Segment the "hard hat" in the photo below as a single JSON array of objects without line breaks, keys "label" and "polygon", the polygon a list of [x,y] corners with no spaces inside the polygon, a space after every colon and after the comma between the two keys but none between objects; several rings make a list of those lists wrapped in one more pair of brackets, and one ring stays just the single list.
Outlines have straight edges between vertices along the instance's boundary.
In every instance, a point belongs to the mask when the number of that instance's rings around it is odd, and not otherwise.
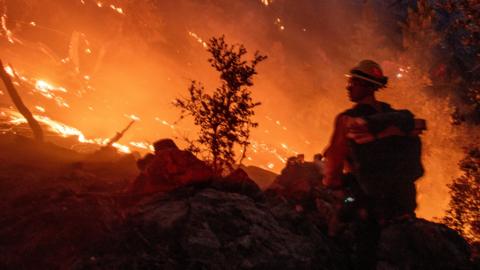
[{"label": "hard hat", "polygon": [[358,78],[372,83],[382,88],[385,87],[388,81],[388,77],[384,76],[383,72],[379,64],[374,61],[370,60],[362,60],[359,64],[350,70],[350,74],[347,76]]}]

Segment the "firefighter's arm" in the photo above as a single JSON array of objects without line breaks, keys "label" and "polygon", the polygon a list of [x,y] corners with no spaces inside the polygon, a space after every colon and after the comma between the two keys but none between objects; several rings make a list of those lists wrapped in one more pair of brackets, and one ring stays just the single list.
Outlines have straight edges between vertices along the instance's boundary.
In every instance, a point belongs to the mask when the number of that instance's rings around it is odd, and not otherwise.
[{"label": "firefighter's arm", "polygon": [[[380,130],[376,129],[374,133],[370,129],[371,123],[367,122],[371,119],[369,118],[366,119],[362,118],[350,118],[347,124],[348,129],[347,134],[347,138],[354,140],[357,144],[362,144],[371,142],[375,140],[393,136],[416,136],[422,133],[426,128],[426,121],[422,119],[412,119],[412,127],[405,131],[405,126],[402,128],[396,125],[395,122],[390,123],[385,127],[381,127],[384,128]],[[387,117],[382,119],[387,119],[388,115]]]},{"label": "firefighter's arm", "polygon": [[410,111],[406,110],[396,110],[398,111],[387,112],[370,115],[365,117],[369,131],[374,134],[377,134],[391,126],[395,126],[400,130],[406,133],[412,131],[415,127],[414,115]]},{"label": "firefighter's arm", "polygon": [[344,115],[339,115],[335,120],[335,125],[333,134],[331,138],[330,143],[324,154],[325,160],[324,177],[322,182],[326,187],[333,188],[338,188],[343,185],[342,180],[342,175],[344,167],[344,163],[347,157],[348,153],[348,147],[346,135],[346,123],[349,117]]}]

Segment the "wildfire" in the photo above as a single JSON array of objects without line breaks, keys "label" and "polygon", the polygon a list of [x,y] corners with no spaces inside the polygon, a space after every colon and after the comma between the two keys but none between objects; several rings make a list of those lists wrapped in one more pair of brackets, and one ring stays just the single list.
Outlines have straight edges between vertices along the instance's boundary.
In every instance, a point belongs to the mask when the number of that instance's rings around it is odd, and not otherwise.
[{"label": "wildfire", "polygon": [[13,69],[9,66],[8,65],[4,67],[4,69],[8,75],[11,75],[9,76],[14,77],[15,74],[14,73]]},{"label": "wildfire", "polygon": [[[68,92],[65,88],[61,87],[56,87],[50,84],[43,80],[36,80],[35,83],[35,88],[39,94],[49,99],[54,99],[57,104],[57,105],[61,107],[65,107],[70,108],[69,104],[65,101],[65,99],[55,94],[55,92],[59,92],[66,93]],[[27,82],[29,80],[24,77]]]},{"label": "wildfire", "polygon": [[112,4],[111,6],[110,4],[110,8],[118,13],[123,15],[124,13],[123,9]]},{"label": "wildfire", "polygon": [[38,106],[35,106],[36,109],[41,112],[45,113],[46,109],[45,111],[45,108],[42,107],[37,105]]},{"label": "wildfire", "polygon": [[[116,6],[113,4],[107,5],[100,1],[97,1],[96,4],[98,8],[108,7],[109,8],[118,13],[118,14],[125,15],[123,8]],[[85,4],[85,1],[83,0],[79,1],[83,4]]]},{"label": "wildfire", "polygon": [[132,114],[124,114],[125,117],[131,120],[136,121],[140,121],[140,117],[136,115]]},{"label": "wildfire", "polygon": [[275,22],[273,23],[278,26],[281,31],[285,30],[285,26],[282,24],[282,20],[280,18],[276,18]]},{"label": "wildfire", "polygon": [[7,28],[7,15],[5,14],[3,14],[0,19],[1,19],[1,26],[5,36],[9,42],[13,44],[14,43],[14,39],[12,31]]},{"label": "wildfire", "polygon": [[411,68],[410,67],[406,67],[406,68],[401,67],[397,69],[399,70],[398,71],[395,76],[396,76],[397,79],[401,79],[402,78],[407,74],[408,74]]},{"label": "wildfire", "polygon": [[155,121],[157,121],[164,125],[169,127],[173,130],[177,127],[173,124],[170,124],[168,121],[160,119],[159,117],[155,117]]},{"label": "wildfire", "polygon": [[196,33],[192,32],[189,31],[188,34],[192,37],[196,39],[198,43],[199,42],[204,48],[207,48],[208,45],[207,44],[201,37],[199,37]]},{"label": "wildfire", "polygon": [[30,79],[27,77],[18,73],[17,71],[14,71],[12,67],[7,64],[4,69],[8,75],[15,79],[19,78],[21,82],[16,81],[15,80],[13,84],[20,85],[20,83],[24,83],[30,86],[30,87],[34,92],[38,93],[48,99],[54,100],[58,106],[67,108],[71,107],[69,105],[63,97],[58,96],[55,92],[66,93],[68,92],[66,88],[62,87],[56,87],[42,79]]},{"label": "wildfire", "polygon": [[[155,117],[150,110],[137,110],[131,103],[119,112],[120,103],[112,102],[115,97],[96,95],[85,95],[85,99],[92,98],[83,102],[74,98],[83,97],[87,90],[93,89],[93,85],[100,87],[111,86],[93,79],[108,74],[118,74],[106,68],[109,57],[102,58],[102,53],[111,57],[116,55],[114,50],[119,43],[123,45],[127,41],[117,42],[108,39],[117,37],[116,31],[111,31],[112,35],[105,38],[98,38],[95,32],[88,32],[82,33],[80,29],[88,29],[92,27],[78,27],[70,22],[64,22],[72,26],[73,34],[66,44],[54,44],[59,48],[68,48],[68,51],[51,50],[53,41],[68,40],[70,33],[61,33],[60,29],[48,29],[41,23],[46,21],[42,18],[24,16],[20,18],[25,22],[11,20],[18,17],[4,10],[0,12],[0,38],[3,42],[4,56],[13,62],[15,69],[10,66],[5,66],[5,70],[19,88],[21,97],[25,96],[27,105],[32,104],[32,112],[36,113],[35,118],[50,131],[61,137],[72,137],[73,141],[100,146],[108,144],[109,138],[88,138],[83,134],[97,130],[93,125],[98,125],[98,122],[92,121],[92,128],[81,130],[56,121],[55,110],[51,106],[59,106],[63,112],[70,108],[69,103],[76,104],[71,113],[75,113],[74,118],[70,118],[77,127],[88,122],[91,116],[106,117],[103,113],[107,110],[112,113],[118,114],[132,120],[140,121],[140,115],[145,123],[141,136],[152,136],[145,139],[137,137],[139,133],[133,135],[132,141],[124,140],[121,144],[113,142],[112,146],[123,152],[128,153],[134,150],[143,151],[153,151],[153,146],[147,140],[153,141],[155,136],[174,136],[181,137],[186,134],[191,134],[194,138],[193,131],[187,127],[177,126],[168,117]],[[307,138],[302,136],[303,129],[297,131],[298,125],[288,127],[287,123],[292,123],[292,119],[283,118],[279,120],[275,117],[264,116],[260,122],[259,136],[252,135],[245,162],[254,165],[278,172],[289,157],[297,155],[303,152],[309,154],[320,147],[318,138],[327,132],[322,130],[316,135],[311,135]],[[92,9],[96,9],[99,14],[106,14],[115,19],[121,19],[130,16],[129,10],[119,5],[124,1],[100,0],[74,0],[75,6],[87,5]],[[446,162],[440,158],[442,152],[435,152],[443,146],[444,141],[436,142],[428,145],[430,164],[427,171],[431,174],[427,179],[440,178],[445,179],[449,177],[449,171],[443,168]],[[315,34],[316,28],[309,25],[296,24],[292,17],[284,17],[278,14],[269,16],[266,22],[280,33],[285,34],[299,26],[299,31]],[[16,130],[26,130],[25,125],[26,121],[21,115],[17,113],[10,117],[10,113],[5,113],[2,108],[0,112],[1,121],[1,131],[10,132]],[[184,38],[189,39],[194,47],[201,48],[197,43],[204,48],[208,47],[205,33],[212,33],[208,27],[198,28],[188,28],[183,34]],[[407,84],[412,80],[406,79],[416,74],[411,68],[406,65],[396,64],[389,70],[389,74],[397,84]],[[58,74],[62,81],[54,81],[54,77],[45,77],[38,75],[45,67],[35,70],[32,66],[38,63],[45,63],[44,59],[55,62],[51,66],[64,68],[65,74]],[[27,52],[22,60],[17,62],[22,68],[32,68],[25,70],[17,69],[15,57],[22,58],[22,54],[17,53],[13,54],[9,53],[10,49],[16,49],[16,46],[21,47],[18,51],[36,50],[35,55],[41,55],[42,59],[30,59]],[[420,108],[436,108],[431,112],[424,110],[423,115],[433,116],[438,115],[451,115],[440,110],[448,105],[437,108],[432,106],[437,102],[424,99],[432,103],[423,104]],[[279,3],[274,0],[261,0],[254,3],[261,9],[271,8]],[[40,42],[53,35],[43,35],[45,31],[67,36],[44,42]],[[436,128],[439,139],[434,140],[445,140],[451,138],[441,133],[444,129]],[[78,80],[68,84],[65,79],[70,78],[71,74],[76,75]],[[164,77],[173,83],[177,78],[169,73]],[[8,93],[0,91],[1,102],[6,100]],[[119,27],[119,35],[127,30],[113,22],[114,27]],[[35,30],[35,39],[29,40],[28,34]],[[328,105],[323,115],[333,114]],[[241,40],[243,34],[237,32],[236,37]],[[80,89],[74,89],[71,85],[82,85]],[[36,41],[41,34],[45,38],[38,42]],[[14,125],[23,125],[17,129],[9,127]],[[56,53],[65,53],[65,55],[56,55]],[[161,112],[166,114],[170,112],[166,110]],[[53,112],[48,116],[39,116]],[[311,123],[306,119],[305,125]],[[24,66],[19,63],[30,63]],[[416,93],[413,98],[419,99]],[[149,21],[141,22],[149,25]],[[78,108],[83,105],[85,110]],[[156,129],[162,130],[155,134]],[[23,31],[26,25],[28,31]],[[163,110],[160,105],[157,110]],[[167,34],[163,39],[168,40]],[[98,67],[101,72],[96,73]],[[22,89],[29,90],[22,93]],[[252,34],[247,31],[248,37]],[[79,118],[78,124],[74,121]],[[35,47],[39,42],[41,46]],[[215,30],[225,31],[220,28]],[[79,114],[85,112],[85,116]],[[28,95],[33,93],[32,98]],[[89,135],[93,137],[100,135]],[[91,43],[87,38],[91,38]],[[41,54],[36,53],[41,50]],[[450,153],[446,156],[451,157]],[[139,115],[131,114],[133,112]],[[229,31],[225,32],[229,35]],[[393,93],[397,91],[389,91]]]},{"label": "wildfire", "polygon": [[135,147],[146,150],[153,151],[154,151],[154,149],[153,145],[150,144],[145,142],[139,142],[131,141],[133,142],[129,142],[129,144]]},{"label": "wildfire", "polygon": [[[34,115],[34,118],[41,123],[48,127],[48,130],[55,133],[64,138],[69,137],[76,137],[80,143],[93,144],[102,146],[108,144],[108,139],[99,138],[91,139],[87,139],[83,133],[79,130],[54,120],[53,120],[46,116]],[[18,125],[27,123],[27,121],[20,113],[11,111],[10,114],[10,119],[9,123],[14,125]],[[111,145],[123,153],[131,153],[130,147],[117,143]]]},{"label": "wildfire", "polygon": [[263,5],[268,6],[273,3],[274,0],[260,0]]},{"label": "wildfire", "polygon": [[131,153],[131,151],[129,147],[118,143],[114,143],[111,145],[120,151],[120,152],[125,153]]}]

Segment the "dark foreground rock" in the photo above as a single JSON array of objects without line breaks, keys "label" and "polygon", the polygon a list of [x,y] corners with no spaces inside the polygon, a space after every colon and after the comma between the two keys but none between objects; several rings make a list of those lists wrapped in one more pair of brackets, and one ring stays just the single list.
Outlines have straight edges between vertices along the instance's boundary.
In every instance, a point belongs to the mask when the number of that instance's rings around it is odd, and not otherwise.
[{"label": "dark foreground rock", "polygon": [[[355,269],[350,254],[350,243],[328,238],[315,213],[295,211],[289,203],[271,205],[260,197],[251,197],[241,185],[236,193],[232,185],[227,187],[209,182],[188,185],[167,193],[152,195],[127,208],[121,208],[117,202],[119,198],[77,194],[68,191],[44,198],[30,198],[16,202],[17,212],[1,218],[0,240],[0,269]],[[465,242],[453,231],[443,226],[422,220],[391,225],[383,230],[379,248],[378,269],[469,269],[469,253]]]},{"label": "dark foreground rock", "polygon": [[[46,168],[31,160],[24,162],[20,159],[11,164],[5,151],[1,152],[0,195],[0,269],[333,269],[357,269],[352,254],[356,244],[348,234],[349,230],[335,238],[326,237],[326,217],[323,211],[300,204],[297,199],[270,199],[241,169],[224,178],[205,177],[204,173],[194,174],[188,168],[204,172],[202,164],[190,157],[185,159],[170,147],[169,154],[161,155],[183,161],[193,160],[198,166],[189,167],[188,162],[178,167],[179,163],[168,158],[151,168],[158,177],[152,179],[157,187],[167,184],[168,189],[157,189],[155,193],[122,193],[128,183],[121,177],[126,175],[117,165],[104,163],[94,170],[86,166],[53,165],[51,160]],[[423,220],[410,220],[389,225],[382,230],[378,250],[377,269],[470,269],[468,244],[456,233],[444,226]],[[189,181],[187,175],[200,175],[201,181]],[[327,199],[317,195],[317,202]],[[163,173],[157,168],[168,168]]]},{"label": "dark foreground rock", "polygon": [[321,171],[314,162],[306,162],[295,157],[291,157],[288,161],[286,167],[282,170],[280,175],[276,177],[272,184],[266,189],[266,192],[272,195],[276,195],[289,200],[295,200],[300,201],[307,197],[311,197],[314,189],[321,186],[322,175]]},{"label": "dark foreground rock", "polygon": [[[356,269],[351,254],[352,243],[326,237],[325,233],[316,221],[313,213],[294,211],[288,204],[272,206],[241,193],[232,192],[231,185],[227,191],[211,183],[203,183],[186,186],[172,192],[147,198],[127,210],[123,226],[103,240],[87,253],[77,259],[71,267],[75,269],[269,269]],[[464,240],[453,231],[444,226],[420,219],[394,223],[383,229],[379,243],[377,269],[471,269],[468,246]]]},{"label": "dark foreground rock", "polygon": [[467,243],[455,232],[444,225],[440,224],[436,224],[422,219],[400,222],[391,225],[382,230],[377,253],[378,261],[378,269],[471,269],[469,258],[470,251]]},{"label": "dark foreground rock", "polygon": [[[74,264],[76,268],[85,269],[97,268],[102,269],[129,269],[141,264],[141,268],[176,269],[348,269],[348,257],[313,224],[305,224],[305,220],[290,209],[290,219],[280,220],[262,200],[253,198],[244,192],[233,192],[233,184],[228,186],[219,185],[214,181],[208,184],[186,186],[168,194],[153,196],[144,200],[134,207],[128,209],[124,228],[113,243],[121,248],[112,250],[111,246],[98,250]],[[238,185],[238,190],[246,190],[244,185]],[[96,258],[94,261],[90,260],[92,256]],[[122,248],[121,242],[126,248]]]}]

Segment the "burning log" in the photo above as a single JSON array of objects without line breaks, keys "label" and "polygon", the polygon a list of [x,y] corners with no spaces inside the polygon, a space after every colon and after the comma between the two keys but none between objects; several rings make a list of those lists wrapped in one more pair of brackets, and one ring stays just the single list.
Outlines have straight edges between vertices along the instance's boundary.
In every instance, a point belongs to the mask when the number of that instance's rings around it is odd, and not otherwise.
[{"label": "burning log", "polygon": [[10,96],[14,104],[18,110],[27,121],[29,125],[32,130],[34,137],[37,141],[43,141],[44,137],[42,129],[40,125],[37,120],[33,116],[33,115],[23,102],[20,96],[15,88],[9,75],[5,70],[4,65],[0,59],[0,76],[3,81]]},{"label": "burning log", "polygon": [[110,141],[103,147],[109,147],[113,144],[119,141],[128,130],[129,128],[137,121],[133,120],[120,132],[117,132],[115,136],[108,140]]}]

